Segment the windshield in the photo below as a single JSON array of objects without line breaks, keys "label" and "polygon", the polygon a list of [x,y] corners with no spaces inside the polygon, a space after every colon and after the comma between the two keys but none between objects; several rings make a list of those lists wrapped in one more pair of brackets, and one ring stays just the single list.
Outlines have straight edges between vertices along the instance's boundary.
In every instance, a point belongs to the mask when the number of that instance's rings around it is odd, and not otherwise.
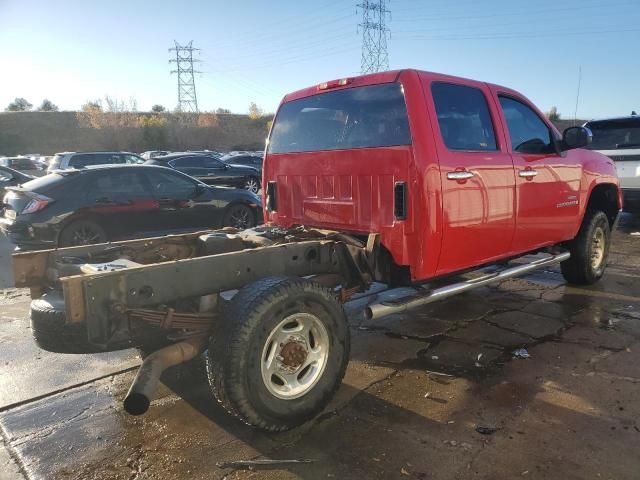
[{"label": "windshield", "polygon": [[593,150],[610,150],[630,148],[640,148],[640,117],[637,118],[589,122],[584,126],[592,130],[593,135],[593,142],[585,148]]},{"label": "windshield", "polygon": [[268,149],[268,153],[282,153],[404,145],[410,144],[411,140],[402,86],[398,83],[377,85],[352,88],[320,94],[285,103],[280,107],[273,127]]}]

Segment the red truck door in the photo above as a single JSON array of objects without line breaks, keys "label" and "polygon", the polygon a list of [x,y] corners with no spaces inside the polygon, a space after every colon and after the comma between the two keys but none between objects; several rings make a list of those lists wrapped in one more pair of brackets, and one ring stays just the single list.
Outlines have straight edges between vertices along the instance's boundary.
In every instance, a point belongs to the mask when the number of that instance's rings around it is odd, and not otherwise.
[{"label": "red truck door", "polygon": [[574,155],[561,155],[554,145],[555,132],[529,102],[512,92],[504,93],[497,91],[497,97],[508,135],[516,176],[516,229],[511,249],[515,252],[523,252],[571,238],[574,234],[579,216],[579,197],[582,168]]},{"label": "red truck door", "polygon": [[435,142],[440,168],[443,209],[443,237],[437,271],[438,275],[482,264],[504,256],[509,251],[515,226],[514,212],[515,181],[512,160],[506,148],[497,113],[489,101],[491,93],[486,85],[478,82],[437,81],[437,77],[429,81],[425,79],[425,92],[433,124],[439,126],[435,130]]}]

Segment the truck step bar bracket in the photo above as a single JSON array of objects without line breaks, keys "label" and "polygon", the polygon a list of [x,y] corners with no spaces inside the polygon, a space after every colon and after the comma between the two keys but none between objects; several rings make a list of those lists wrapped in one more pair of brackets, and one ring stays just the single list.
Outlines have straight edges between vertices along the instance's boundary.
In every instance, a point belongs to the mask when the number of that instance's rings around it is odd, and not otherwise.
[{"label": "truck step bar bracket", "polygon": [[535,270],[562,262],[570,258],[570,252],[563,251],[552,254],[550,256],[533,260],[526,263],[510,266],[502,270],[431,290],[425,289],[423,293],[419,292],[417,294],[391,301],[382,302],[369,305],[365,310],[364,315],[367,320],[380,318],[389,315],[403,312],[489,284],[525,274]]}]

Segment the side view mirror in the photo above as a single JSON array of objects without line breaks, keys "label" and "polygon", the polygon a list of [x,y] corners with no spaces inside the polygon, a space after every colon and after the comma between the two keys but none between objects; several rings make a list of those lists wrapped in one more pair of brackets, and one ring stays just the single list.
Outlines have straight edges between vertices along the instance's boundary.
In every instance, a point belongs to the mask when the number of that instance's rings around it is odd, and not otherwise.
[{"label": "side view mirror", "polygon": [[564,151],[572,149],[585,147],[592,142],[593,135],[590,129],[583,127],[570,127],[564,130],[561,146],[561,150]]},{"label": "side view mirror", "polygon": [[206,189],[206,186],[201,184],[196,184],[195,190],[194,193],[194,197],[198,197],[204,193]]}]

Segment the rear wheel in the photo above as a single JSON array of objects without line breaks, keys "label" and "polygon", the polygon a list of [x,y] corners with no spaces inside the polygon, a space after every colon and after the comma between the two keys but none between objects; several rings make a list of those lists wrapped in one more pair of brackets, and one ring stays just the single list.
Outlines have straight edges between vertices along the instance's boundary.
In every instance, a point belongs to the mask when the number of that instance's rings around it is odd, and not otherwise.
[{"label": "rear wheel", "polygon": [[604,273],[607,263],[611,233],[608,218],[604,212],[597,210],[587,210],[582,225],[578,234],[568,245],[571,257],[560,265],[564,278],[570,283],[581,285],[591,285],[600,279]]},{"label": "rear wheel", "polygon": [[226,410],[248,424],[268,431],[281,431],[295,427],[311,419],[324,408],[340,385],[348,362],[349,352],[349,329],[344,311],[332,291],[306,279],[278,277],[260,280],[243,288],[231,301],[225,313],[229,321],[219,334],[212,338],[207,355],[207,373],[212,393]]},{"label": "rear wheel", "polygon": [[95,222],[87,220],[79,220],[71,223],[61,232],[58,242],[58,247],[66,247],[104,243],[108,241],[107,235],[104,229]]},{"label": "rear wheel", "polygon": [[245,180],[244,188],[249,191],[253,193],[257,193],[260,189],[260,181],[258,178],[254,177],[250,177]]},{"label": "rear wheel", "polygon": [[223,226],[228,226],[240,229],[242,230],[254,227],[256,223],[254,212],[248,206],[241,204],[230,205],[226,212],[223,221]]}]

